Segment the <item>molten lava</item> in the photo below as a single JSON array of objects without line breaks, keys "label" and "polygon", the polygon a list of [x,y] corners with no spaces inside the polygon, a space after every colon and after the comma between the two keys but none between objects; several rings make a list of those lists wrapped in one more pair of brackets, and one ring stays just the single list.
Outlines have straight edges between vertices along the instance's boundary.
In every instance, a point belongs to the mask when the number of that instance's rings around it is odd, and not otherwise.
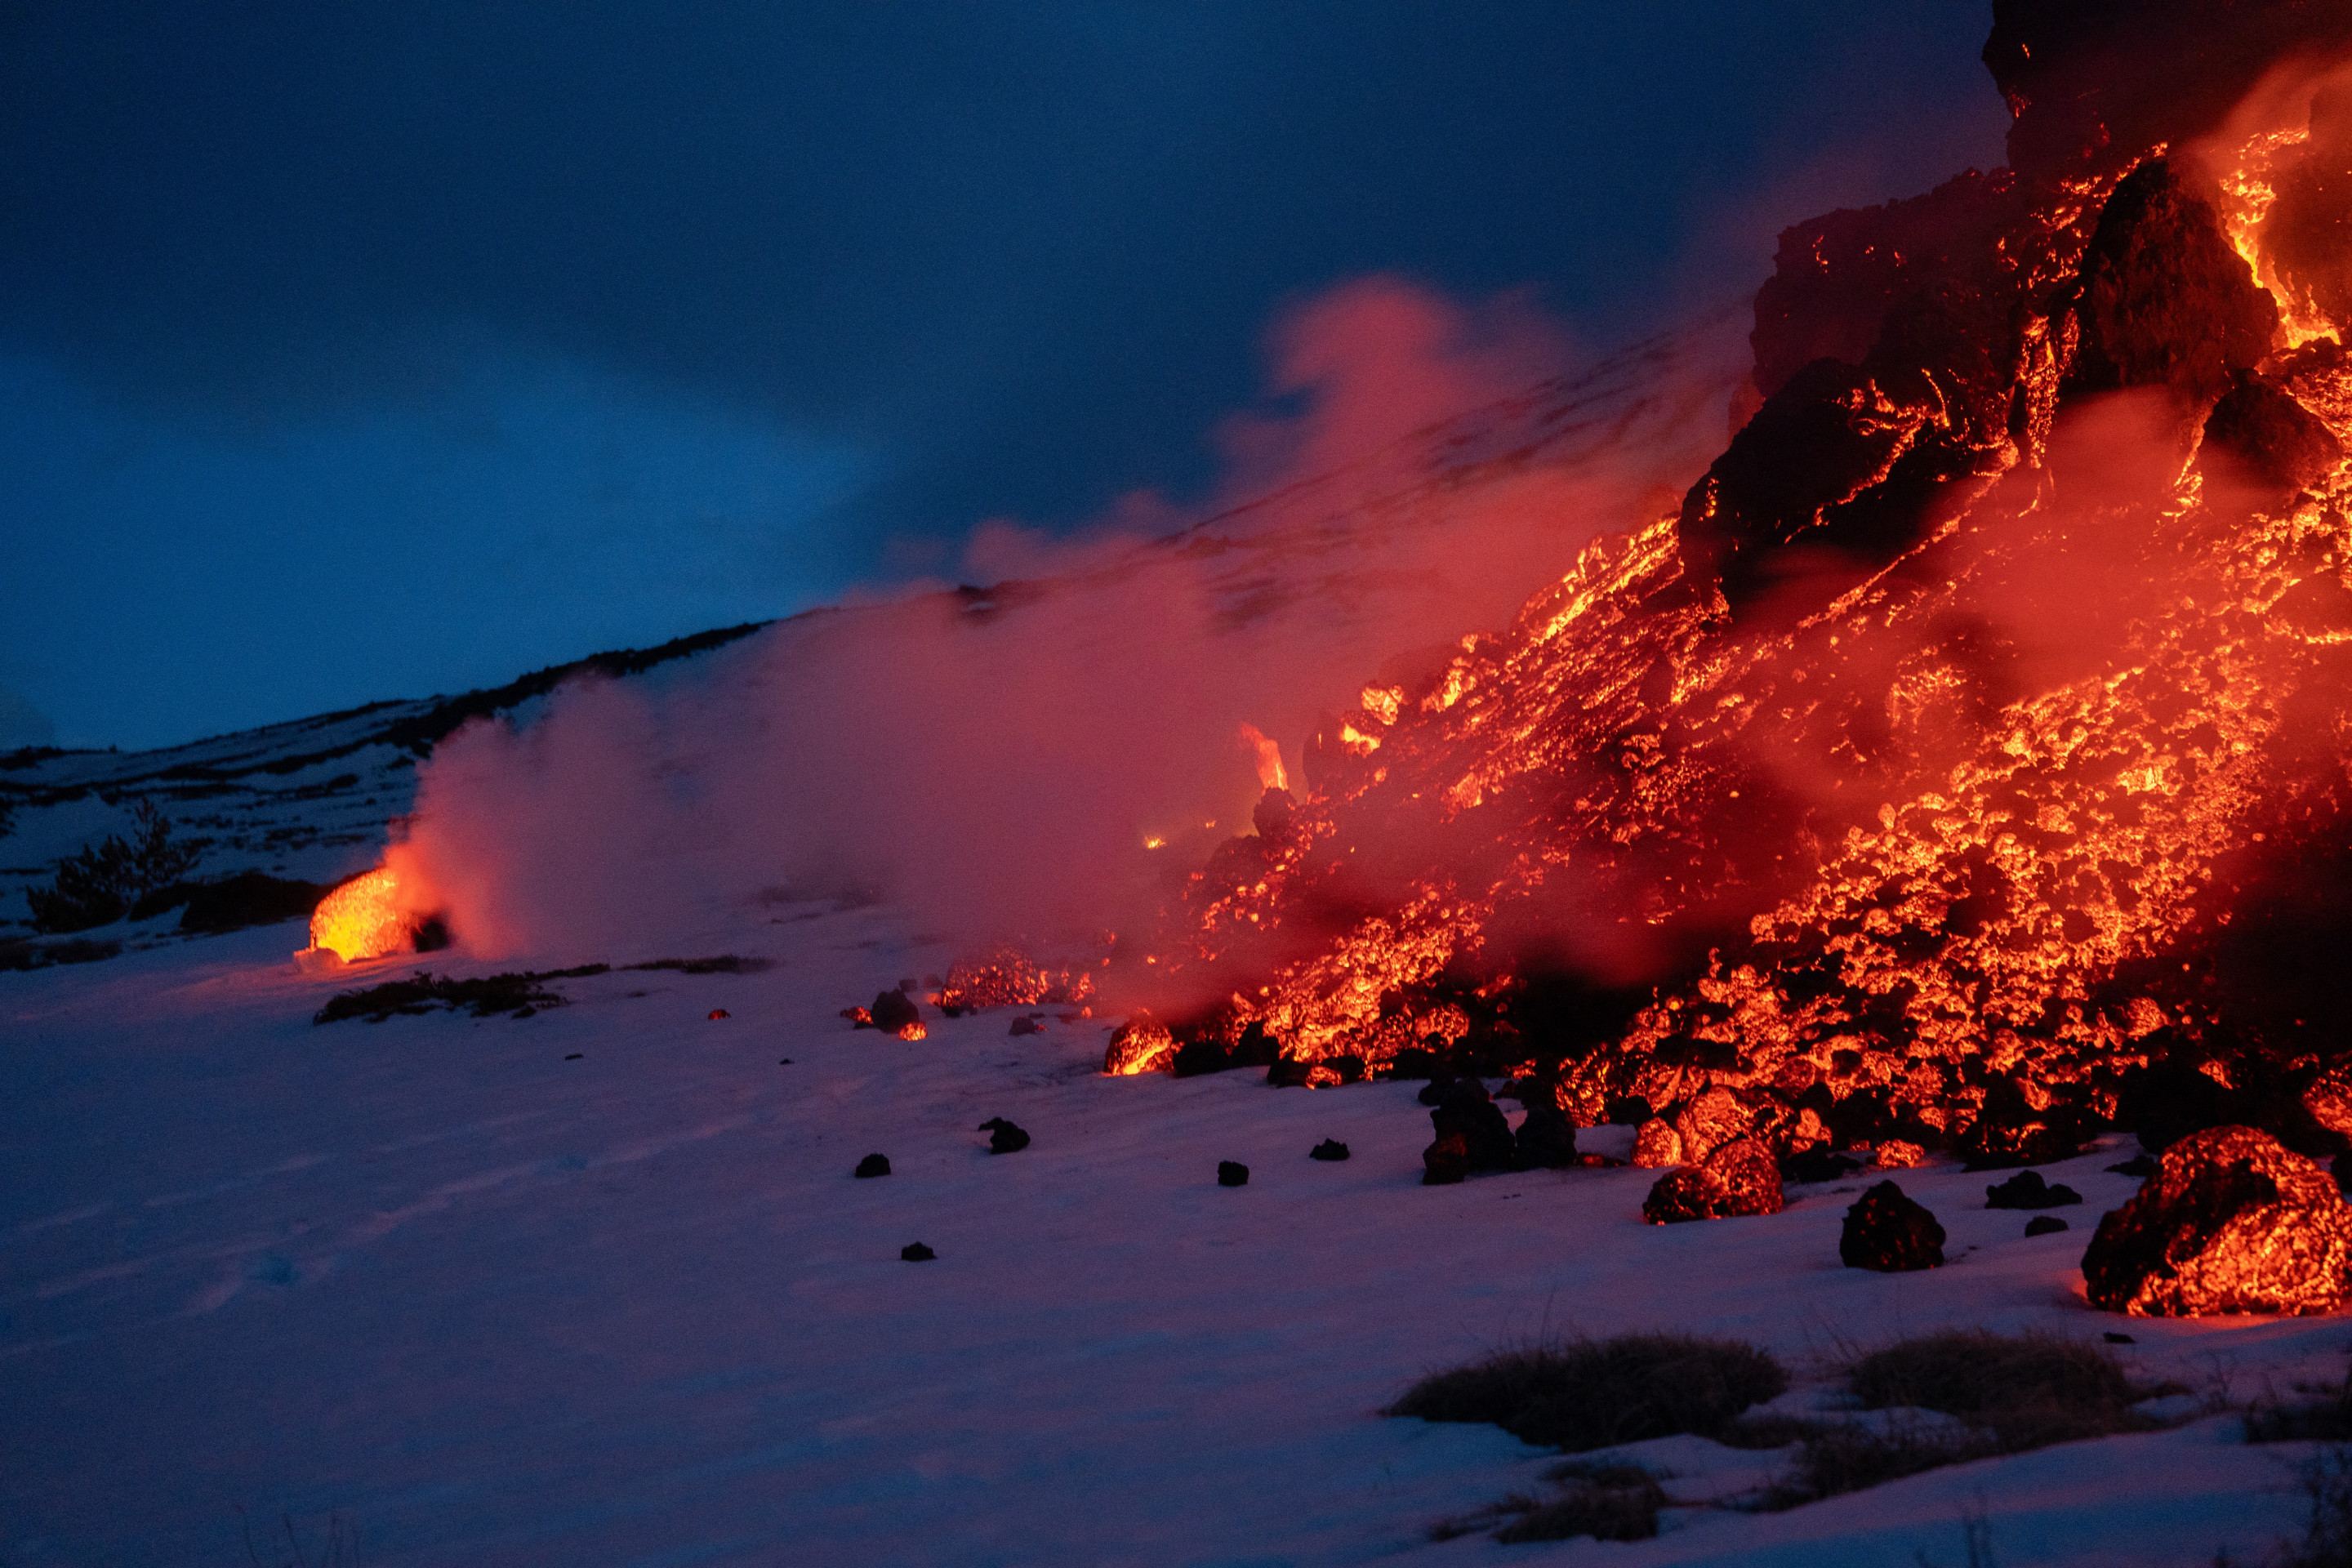
[{"label": "molten lava", "polygon": [[[1534,1075],[1578,1121],[1662,1119],[1685,1139],[1693,1106],[1731,1107],[1704,1141],[1875,1150],[1957,1149],[1991,1163],[2043,1158],[2131,1111],[2155,1064],[2210,1064],[2233,1094],[2290,1102],[2339,1048],[2301,975],[2231,931],[2276,929],[2306,906],[2352,932],[2352,904],[2305,863],[2352,837],[2352,358],[2344,349],[2352,271],[2309,237],[2352,232],[2352,110],[2324,85],[2269,89],[2272,123],[2230,119],[2273,60],[2352,42],[2352,13],[2273,5],[2222,18],[2182,3],[2132,15],[2008,7],[1989,55],[2019,117],[2012,169],[1964,176],[1921,198],[1798,226],[1757,304],[1755,412],[1677,510],[1595,543],[1501,636],[1471,636],[1414,681],[1370,687],[1307,746],[1304,791],[1267,795],[1253,835],[1228,840],[1171,900],[1141,972],[1114,977],[1160,1009],[1173,1035],[1114,1053],[1113,1071],[1167,1066],[1176,1048],[1277,1048],[1290,1064],[1339,1064],[1339,1078],[1417,1052]],[[2210,47],[2218,85],[2175,79]],[[2128,50],[2102,43],[2097,28],[2142,28]]]},{"label": "molten lava", "polygon": [[1287,775],[1279,744],[1255,726],[1245,722],[1239,725],[1239,735],[1243,743],[1253,754],[1261,788],[1266,790],[1288,790]]},{"label": "molten lava", "polygon": [[331,952],[348,963],[412,948],[417,923],[404,904],[397,875],[388,865],[362,874],[337,886],[318,904],[310,921],[310,950]]}]

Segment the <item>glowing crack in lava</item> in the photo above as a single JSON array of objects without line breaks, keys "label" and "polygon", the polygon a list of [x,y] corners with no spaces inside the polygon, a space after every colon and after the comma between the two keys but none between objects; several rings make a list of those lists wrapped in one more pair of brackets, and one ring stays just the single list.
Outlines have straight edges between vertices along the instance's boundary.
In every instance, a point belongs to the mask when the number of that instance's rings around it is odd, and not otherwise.
[{"label": "glowing crack in lava", "polygon": [[420,921],[406,907],[398,874],[391,866],[383,866],[339,884],[319,903],[310,920],[310,953],[327,952],[348,963],[414,948]]}]

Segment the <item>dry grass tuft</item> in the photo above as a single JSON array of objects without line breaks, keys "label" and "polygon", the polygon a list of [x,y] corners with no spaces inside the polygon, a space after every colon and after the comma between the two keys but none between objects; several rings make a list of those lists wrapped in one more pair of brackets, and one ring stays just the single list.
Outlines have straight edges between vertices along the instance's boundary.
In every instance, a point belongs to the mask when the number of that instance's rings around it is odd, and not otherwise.
[{"label": "dry grass tuft", "polygon": [[[1909,1340],[1854,1357],[1847,1370],[1848,1385],[1864,1408],[1899,1414],[1879,1424],[1841,1422],[1823,1425],[1806,1436],[1793,1472],[1762,1499],[1762,1507],[1778,1510],[1869,1488],[1937,1468],[2090,1437],[2151,1429],[2160,1424],[2134,1407],[2137,1402],[2173,1389],[2140,1386],[2105,1346],[2043,1334],[2001,1335],[1980,1331],[1949,1331]],[[1953,1423],[1901,1418],[1902,1411],[1938,1413]]]},{"label": "dry grass tuft", "polygon": [[1941,1412],[1994,1434],[2008,1452],[2147,1427],[2153,1424],[2131,1407],[2160,1390],[2138,1387],[2115,1355],[2102,1345],[2045,1334],[2001,1335],[1981,1331],[1949,1331],[1906,1341],[1858,1358],[1849,1371],[1849,1386],[1866,1409],[1910,1407]]},{"label": "dry grass tuft", "polygon": [[1789,1385],[1786,1372],[1767,1352],[1745,1343],[1667,1334],[1637,1334],[1501,1352],[1471,1364],[1423,1377],[1387,1414],[1435,1421],[1491,1423],[1529,1443],[1578,1452],[1684,1433],[1712,1436],[1753,1405],[1774,1398]]}]

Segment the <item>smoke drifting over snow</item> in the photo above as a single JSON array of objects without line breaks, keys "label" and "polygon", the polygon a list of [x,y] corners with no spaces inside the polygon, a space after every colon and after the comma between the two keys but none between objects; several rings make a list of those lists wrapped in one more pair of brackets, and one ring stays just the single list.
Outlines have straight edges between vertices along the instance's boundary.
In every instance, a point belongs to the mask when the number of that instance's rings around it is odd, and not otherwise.
[{"label": "smoke drifting over snow", "polygon": [[975,531],[966,564],[992,589],[937,589],[799,618],[715,656],[666,687],[593,684],[562,690],[524,727],[481,723],[445,742],[424,769],[416,812],[393,859],[437,898],[467,947],[486,956],[641,954],[737,923],[762,896],[866,890],[905,902],[931,932],[961,942],[1087,938],[1123,922],[1218,838],[1246,831],[1266,763],[1244,725],[1274,740],[1295,783],[1301,743],[1320,715],[1349,704],[1382,663],[1450,645],[1465,632],[1500,625],[1591,536],[1658,514],[1719,440],[1740,346],[1727,329],[1653,344],[1570,378],[1539,380],[1567,357],[1560,335],[1517,299],[1466,308],[1392,279],[1349,283],[1304,305],[1271,334],[1268,406],[1230,418],[1216,434],[1226,473],[1209,500],[1188,507],[1149,493],[1128,498],[1096,532],[1065,542],[1001,521]]}]

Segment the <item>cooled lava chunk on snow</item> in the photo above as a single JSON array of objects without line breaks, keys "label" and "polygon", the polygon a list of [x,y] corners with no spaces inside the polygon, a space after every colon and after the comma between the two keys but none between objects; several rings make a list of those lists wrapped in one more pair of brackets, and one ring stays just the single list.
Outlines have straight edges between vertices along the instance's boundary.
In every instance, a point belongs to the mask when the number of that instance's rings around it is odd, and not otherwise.
[{"label": "cooled lava chunk on snow", "polygon": [[1471,1169],[1468,1144],[1465,1138],[1458,1133],[1440,1137],[1424,1149],[1423,1185],[1455,1184],[1465,1181]]},{"label": "cooled lava chunk on snow", "polygon": [[1525,1116],[1515,1135],[1517,1166],[1523,1169],[1558,1169],[1579,1163],[1576,1129],[1564,1111],[1547,1100],[1529,1104]]},{"label": "cooled lava chunk on snow", "polygon": [[1903,1193],[1898,1184],[1888,1179],[1868,1188],[1846,1211],[1840,1239],[1840,1257],[1845,1266],[1884,1272],[1911,1271],[1939,1267],[1944,1261],[1945,1230],[1928,1209]]},{"label": "cooled lava chunk on snow", "polygon": [[1219,1162],[1216,1173],[1217,1184],[1223,1187],[1239,1187],[1247,1184],[1250,1173],[1248,1166],[1241,1163],[1228,1160]]},{"label": "cooled lava chunk on snow", "polygon": [[879,992],[866,1012],[872,1026],[888,1034],[901,1034],[908,1028],[921,1024],[919,1005],[901,990],[892,989]]},{"label": "cooled lava chunk on snow", "polygon": [[1327,1162],[1340,1162],[1349,1159],[1350,1152],[1347,1143],[1327,1138],[1319,1142],[1310,1150],[1308,1158]]},{"label": "cooled lava chunk on snow", "polygon": [[1988,1186],[1986,1207],[1999,1209],[2037,1210],[2078,1204],[2083,1201],[2080,1194],[2068,1185],[2048,1184],[2038,1171],[2026,1170],[2003,1182]]},{"label": "cooled lava chunk on snow", "polygon": [[914,1242],[903,1247],[900,1255],[902,1260],[918,1262],[934,1260],[937,1255],[931,1247],[920,1242]]},{"label": "cooled lava chunk on snow", "polygon": [[1439,1159],[1449,1170],[1456,1158],[1452,1147],[1458,1142],[1462,1173],[1511,1170],[1517,1165],[1517,1151],[1507,1117],[1477,1079],[1453,1079],[1441,1100],[1430,1112],[1436,1141],[1424,1155],[1425,1169],[1436,1170],[1430,1158],[1441,1149],[1448,1151]]},{"label": "cooled lava chunk on snow", "polygon": [[2233,1125],[2192,1133],[2163,1152],[2155,1173],[2123,1207],[2104,1216],[2082,1261],[2089,1299],[2095,1307],[2137,1315],[2189,1316],[2246,1311],[2306,1313],[2329,1310],[2345,1301],[2347,1264],[2352,1264],[2352,1211],[2328,1172],[2263,1131]]},{"label": "cooled lava chunk on snow", "polygon": [[1002,1117],[994,1117],[981,1124],[977,1130],[990,1132],[990,1152],[993,1154],[1004,1154],[1018,1152],[1028,1147],[1031,1142],[1030,1134],[1014,1123]]},{"label": "cooled lava chunk on snow", "polygon": [[1769,1215],[1780,1212],[1785,1202],[1778,1167],[1764,1147],[1751,1140],[1739,1140],[1716,1150],[1701,1163],[1672,1171],[1655,1184],[1643,1204],[1643,1218],[1651,1224],[1668,1224],[1704,1219]]},{"label": "cooled lava chunk on snow", "polygon": [[2055,1215],[2041,1215],[2030,1219],[2026,1224],[2023,1234],[2028,1237],[2067,1231],[2071,1228],[2067,1221]]},{"label": "cooled lava chunk on snow", "polygon": [[868,1179],[889,1175],[891,1172],[891,1165],[887,1156],[877,1152],[864,1157],[854,1170],[854,1176],[860,1179]]}]

